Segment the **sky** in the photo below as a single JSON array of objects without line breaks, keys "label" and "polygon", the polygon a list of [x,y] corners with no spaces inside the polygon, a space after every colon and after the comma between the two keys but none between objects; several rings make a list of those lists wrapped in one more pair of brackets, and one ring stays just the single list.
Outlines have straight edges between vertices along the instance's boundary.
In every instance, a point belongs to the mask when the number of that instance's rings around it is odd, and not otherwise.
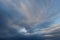
[{"label": "sky", "polygon": [[0,0],[0,39],[3,40],[59,40],[60,36],[60,30],[59,32],[60,28],[60,0]]}]

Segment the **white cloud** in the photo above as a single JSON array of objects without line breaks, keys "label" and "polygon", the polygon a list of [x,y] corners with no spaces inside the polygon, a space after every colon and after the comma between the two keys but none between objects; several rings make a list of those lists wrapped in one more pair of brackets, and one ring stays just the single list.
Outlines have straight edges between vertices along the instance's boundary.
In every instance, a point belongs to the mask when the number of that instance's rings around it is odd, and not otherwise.
[{"label": "white cloud", "polygon": [[41,30],[41,32],[47,33],[51,33],[59,29],[60,29],[60,24],[55,25],[57,24],[55,24],[52,26]]},{"label": "white cloud", "polygon": [[28,32],[27,31],[25,28],[21,28],[17,31],[24,33]]}]

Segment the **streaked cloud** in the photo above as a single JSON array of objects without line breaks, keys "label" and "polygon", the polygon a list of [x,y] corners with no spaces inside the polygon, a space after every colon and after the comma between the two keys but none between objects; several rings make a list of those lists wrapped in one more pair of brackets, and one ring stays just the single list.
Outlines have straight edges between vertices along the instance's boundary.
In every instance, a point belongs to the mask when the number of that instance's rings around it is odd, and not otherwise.
[{"label": "streaked cloud", "polygon": [[49,27],[45,29],[44,28],[42,32],[49,33],[50,33],[59,29],[60,28],[60,24],[57,25],[55,25],[51,27]]},{"label": "streaked cloud", "polygon": [[[60,29],[59,25],[60,26],[60,24],[56,23],[57,25],[54,24],[55,21],[58,17],[60,17],[60,11],[59,11],[60,10],[59,7],[56,7],[56,6],[59,6],[59,4],[58,5],[56,0],[56,5],[54,0],[0,0],[1,4],[0,4],[0,10],[2,10],[2,12],[6,11],[6,13],[3,13],[3,14],[1,13],[3,15],[3,17],[5,17],[6,19],[5,25],[7,24],[7,25],[9,28],[12,28],[15,29],[18,32],[17,34],[20,33],[20,34],[23,33],[23,35],[26,35],[26,36],[29,35],[30,36],[30,35],[38,35],[39,34],[39,35],[43,35],[44,34],[44,36],[46,36],[46,37],[56,36],[52,34],[49,34],[55,32],[57,30],[59,31],[58,29]],[[4,16],[4,15],[6,15]],[[3,20],[3,19],[2,19]],[[54,25],[53,24],[54,24]]]}]

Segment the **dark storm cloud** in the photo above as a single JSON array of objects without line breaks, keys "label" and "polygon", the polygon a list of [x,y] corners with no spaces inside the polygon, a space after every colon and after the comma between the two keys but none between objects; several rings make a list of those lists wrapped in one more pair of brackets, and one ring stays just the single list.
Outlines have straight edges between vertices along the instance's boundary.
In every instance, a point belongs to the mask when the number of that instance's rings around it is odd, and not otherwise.
[{"label": "dark storm cloud", "polygon": [[[51,25],[55,22],[53,21],[60,16],[60,12],[59,11],[60,9],[56,7],[57,6],[55,5],[60,6],[54,3],[56,2],[53,0],[54,1],[50,0],[36,0],[38,1],[34,0],[0,0],[0,30],[3,30],[1,31],[0,32],[0,36],[1,40],[46,40],[44,39],[50,40],[46,38],[48,37],[46,36],[51,37],[56,35],[52,35],[53,33],[52,31],[54,31],[59,28],[60,28],[60,27],[56,27]],[[51,32],[52,34],[50,35]],[[1,39],[4,38],[6,39]],[[53,40],[55,39],[50,39]]]},{"label": "dark storm cloud", "polygon": [[[3,0],[0,0],[0,38],[4,38],[9,37],[7,38],[12,37],[18,34],[16,30],[12,28],[8,25],[7,26],[8,22],[9,21],[10,23],[11,21],[10,22],[9,19],[13,21],[13,23],[17,21],[18,18],[22,19],[19,17],[23,16],[17,13],[19,13],[12,5],[8,4],[6,4],[7,2]],[[5,2],[6,2],[6,3],[5,4]]]}]

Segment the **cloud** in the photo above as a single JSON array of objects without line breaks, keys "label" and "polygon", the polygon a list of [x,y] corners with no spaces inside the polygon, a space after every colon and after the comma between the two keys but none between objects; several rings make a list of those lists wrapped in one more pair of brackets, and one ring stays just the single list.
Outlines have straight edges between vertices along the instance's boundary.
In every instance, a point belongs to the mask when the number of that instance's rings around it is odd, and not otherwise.
[{"label": "cloud", "polygon": [[[7,29],[3,28],[4,30],[6,30],[5,32],[4,31],[0,33],[3,33],[2,35],[5,33],[8,34],[9,37],[11,35],[12,36],[14,33],[17,33],[14,36],[18,35],[18,34],[21,35],[21,34],[26,36],[34,36],[34,35],[38,35],[41,36],[41,35],[46,37],[56,36],[52,33],[55,32],[57,30],[59,31],[58,29],[59,29],[60,27],[59,28],[60,24],[55,26],[55,23],[53,27],[54,20],[56,20],[58,17],[60,17],[60,12],[59,12],[59,8],[56,8],[55,1],[54,0],[38,0],[37,2],[36,0],[0,0],[0,2],[1,4],[0,4],[0,16],[2,17],[0,18],[0,23],[1,25],[0,25],[1,27],[6,27]],[[6,31],[8,30],[9,32],[6,33]],[[9,34],[9,32],[13,34]],[[51,32],[52,34],[50,34]],[[13,32],[16,31],[16,32]],[[12,30],[10,31],[10,30]],[[43,34],[45,34],[43,35]],[[55,5],[55,6],[54,5]],[[56,23],[57,24],[57,23]],[[3,26],[4,25],[4,26]],[[14,31],[13,30],[14,30]],[[1,37],[2,37],[2,36]]]},{"label": "cloud", "polygon": [[50,27],[43,29],[45,31],[41,31],[47,33],[52,33],[54,31],[58,30],[60,28],[60,24],[56,24],[58,25],[54,25]]}]

